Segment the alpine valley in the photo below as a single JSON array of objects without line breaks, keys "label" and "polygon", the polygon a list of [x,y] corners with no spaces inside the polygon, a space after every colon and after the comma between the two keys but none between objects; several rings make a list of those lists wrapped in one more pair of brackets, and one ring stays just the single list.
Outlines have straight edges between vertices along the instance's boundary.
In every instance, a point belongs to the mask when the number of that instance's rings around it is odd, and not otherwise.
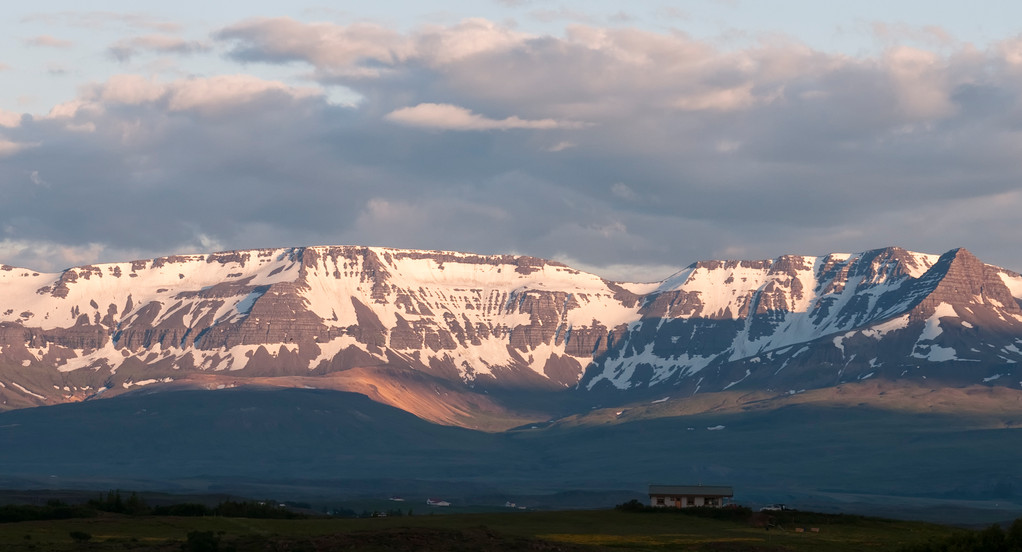
[{"label": "alpine valley", "polygon": [[642,491],[647,483],[735,484],[738,501],[782,501],[921,511],[931,506],[985,512],[980,518],[1008,519],[1022,501],[1022,439],[1017,428],[1022,416],[1022,275],[983,262],[963,248],[935,256],[891,247],[859,253],[698,262],[659,283],[617,283],[539,258],[344,246],[238,251],[76,267],[53,275],[4,265],[0,269],[0,464],[6,486],[112,484],[207,490],[213,485],[271,485],[279,493],[377,492],[379,486],[415,493],[428,480],[459,496],[550,496],[559,491]]}]

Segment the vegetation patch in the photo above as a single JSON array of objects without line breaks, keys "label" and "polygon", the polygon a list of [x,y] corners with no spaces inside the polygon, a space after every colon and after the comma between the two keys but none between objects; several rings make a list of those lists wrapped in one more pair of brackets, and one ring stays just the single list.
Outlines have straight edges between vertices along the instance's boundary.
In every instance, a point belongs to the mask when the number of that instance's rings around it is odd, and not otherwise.
[{"label": "vegetation patch", "polygon": [[[12,552],[64,551],[211,552],[360,550],[365,551],[500,551],[651,551],[684,550],[699,552],[858,552],[864,549],[889,552],[984,551],[988,548],[967,548],[975,543],[1000,543],[1010,547],[1022,530],[1022,521],[1007,530],[968,531],[933,524],[795,511],[769,513],[774,520],[772,527],[759,526],[753,521],[768,513],[741,508],[648,509],[628,502],[613,510],[547,511],[343,518],[320,516],[287,517],[277,502],[225,501],[213,509],[185,504],[149,508],[140,499],[115,491],[93,501],[90,507],[95,516],[16,521],[0,524],[0,550]],[[1017,552],[1012,548],[989,548],[1000,552]]]},{"label": "vegetation patch", "polygon": [[963,531],[950,536],[923,544],[919,544],[905,547],[901,552],[1022,552],[1022,518],[1014,520],[1006,533],[997,523],[981,531]]}]

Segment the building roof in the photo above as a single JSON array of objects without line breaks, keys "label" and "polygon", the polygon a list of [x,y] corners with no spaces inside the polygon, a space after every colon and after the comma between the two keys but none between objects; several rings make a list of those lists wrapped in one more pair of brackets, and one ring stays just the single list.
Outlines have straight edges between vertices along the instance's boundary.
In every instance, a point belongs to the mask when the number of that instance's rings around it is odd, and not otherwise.
[{"label": "building roof", "polygon": [[649,485],[649,495],[674,495],[697,496],[733,497],[733,491],[731,486],[716,486],[690,485],[686,486],[670,485]]}]

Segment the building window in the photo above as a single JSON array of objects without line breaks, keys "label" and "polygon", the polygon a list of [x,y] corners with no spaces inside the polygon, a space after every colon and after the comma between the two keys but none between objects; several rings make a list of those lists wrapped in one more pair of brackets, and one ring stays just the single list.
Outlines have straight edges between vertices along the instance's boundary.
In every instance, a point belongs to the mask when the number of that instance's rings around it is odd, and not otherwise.
[{"label": "building window", "polygon": [[689,506],[693,506],[695,505],[695,501],[694,497],[690,497],[692,496],[688,497],[687,498],[687,505]]},{"label": "building window", "polygon": [[656,504],[659,506],[663,506],[665,503],[665,499],[662,497],[657,497],[656,500]]}]

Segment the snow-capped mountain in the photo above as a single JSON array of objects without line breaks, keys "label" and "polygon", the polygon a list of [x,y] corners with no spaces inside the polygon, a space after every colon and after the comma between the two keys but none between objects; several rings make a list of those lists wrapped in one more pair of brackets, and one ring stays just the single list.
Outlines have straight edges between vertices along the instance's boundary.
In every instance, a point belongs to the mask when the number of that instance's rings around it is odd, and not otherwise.
[{"label": "snow-capped mountain", "polygon": [[666,280],[659,288],[643,297],[640,317],[608,352],[596,358],[581,382],[587,388],[610,385],[622,389],[643,385],[681,386],[687,392],[741,389],[805,390],[875,377],[932,379],[948,384],[1022,385],[1016,365],[1022,358],[1022,310],[1022,275],[983,263],[963,248],[937,256],[890,248],[852,255],[836,254],[820,257],[786,256],[770,261],[714,261],[697,263]]},{"label": "snow-capped mountain", "polygon": [[[562,390],[579,393],[671,388],[687,393],[749,388],[795,391],[870,378],[922,378],[954,384],[1021,385],[1017,363],[1022,357],[1022,275],[983,263],[962,248],[937,256],[889,248],[851,255],[787,256],[761,261],[712,261],[696,263],[660,283],[614,283],[551,261],[527,257],[339,246],[240,251],[78,267],[53,275],[7,266],[0,267],[0,400],[5,408],[72,401],[148,386],[188,385],[226,386],[273,381],[295,386],[330,386],[360,391],[410,410],[408,388],[439,394],[455,391],[481,396],[492,389]],[[480,397],[471,408],[488,408]]]}]

